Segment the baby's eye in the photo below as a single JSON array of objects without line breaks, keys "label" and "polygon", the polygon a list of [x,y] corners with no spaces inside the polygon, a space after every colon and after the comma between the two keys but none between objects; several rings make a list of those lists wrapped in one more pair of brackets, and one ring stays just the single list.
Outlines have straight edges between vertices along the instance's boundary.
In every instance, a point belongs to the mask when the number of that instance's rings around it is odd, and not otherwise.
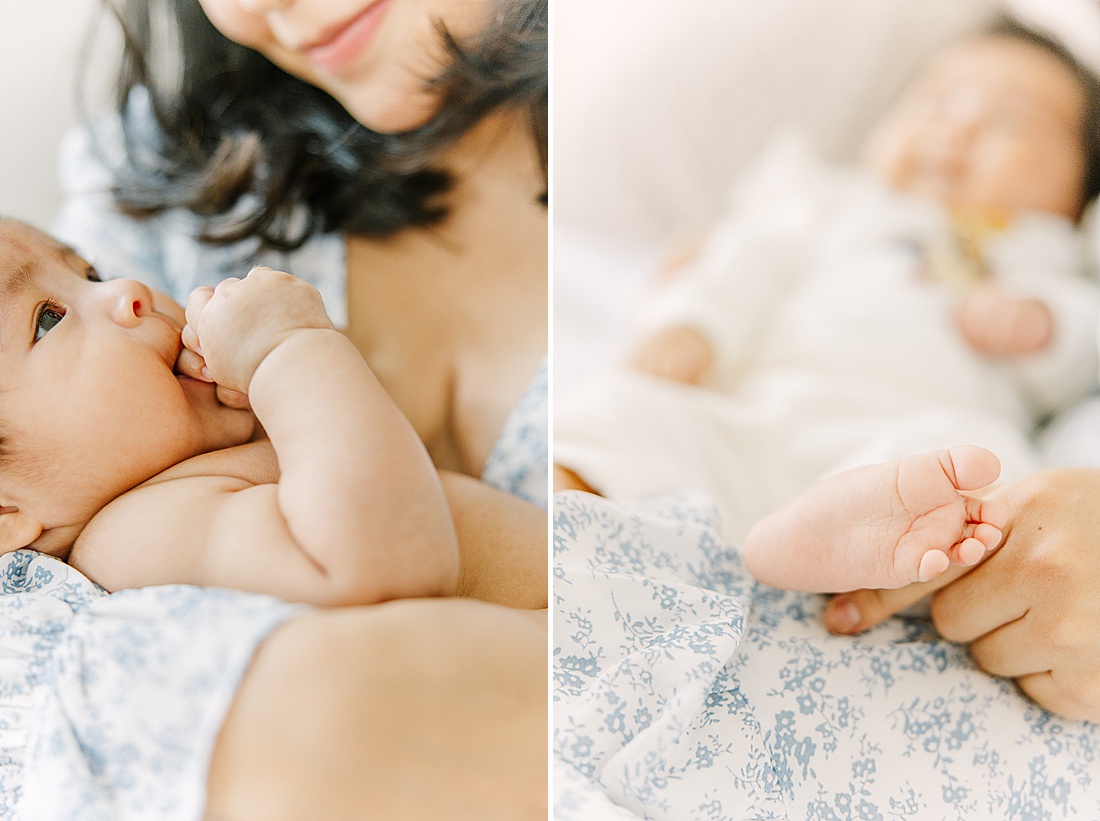
[{"label": "baby's eye", "polygon": [[59,323],[60,323],[64,316],[64,310],[55,304],[50,303],[46,303],[39,310],[36,319],[35,325],[34,342],[38,342],[49,331]]},{"label": "baby's eye", "polygon": [[95,282],[102,282],[101,277],[93,266],[88,266],[85,272],[86,277],[88,281]]}]

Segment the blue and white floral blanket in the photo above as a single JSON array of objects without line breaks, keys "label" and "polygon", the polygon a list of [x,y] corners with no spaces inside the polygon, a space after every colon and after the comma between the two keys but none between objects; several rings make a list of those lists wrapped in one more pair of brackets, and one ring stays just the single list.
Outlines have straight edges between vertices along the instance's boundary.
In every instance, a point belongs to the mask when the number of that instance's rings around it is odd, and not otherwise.
[{"label": "blue and white floral blanket", "polygon": [[926,621],[895,619],[856,639],[828,635],[820,620],[824,597],[778,591],[758,585],[747,575],[735,550],[717,534],[714,511],[705,498],[683,495],[622,503],[568,491],[554,500],[554,817],[560,821],[643,818],[680,821],[736,819],[1100,819],[1100,730],[1090,723],[1062,721],[1034,705],[1008,681],[990,677],[974,668],[964,648],[938,639]]},{"label": "blue and white floral blanket", "polygon": [[28,821],[196,821],[203,816],[210,755],[225,714],[256,647],[269,632],[300,609],[273,598],[211,588],[164,585],[108,595],[73,568],[56,559],[27,549],[0,556],[0,819]]}]

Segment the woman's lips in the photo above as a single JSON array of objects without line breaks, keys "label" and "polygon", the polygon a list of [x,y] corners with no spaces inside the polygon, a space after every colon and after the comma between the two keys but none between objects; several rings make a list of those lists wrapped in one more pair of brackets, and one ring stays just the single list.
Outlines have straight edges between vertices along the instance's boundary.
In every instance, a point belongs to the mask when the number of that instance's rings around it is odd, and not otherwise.
[{"label": "woman's lips", "polygon": [[317,69],[330,74],[338,73],[360,54],[372,38],[380,24],[390,0],[376,0],[351,19],[335,26],[323,33],[319,39],[301,49]]}]

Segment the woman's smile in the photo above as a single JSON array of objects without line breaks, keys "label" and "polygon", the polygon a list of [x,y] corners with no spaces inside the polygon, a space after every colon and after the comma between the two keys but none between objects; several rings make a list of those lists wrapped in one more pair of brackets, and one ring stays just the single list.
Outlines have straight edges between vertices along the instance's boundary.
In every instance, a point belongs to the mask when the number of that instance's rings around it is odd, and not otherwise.
[{"label": "woman's smile", "polygon": [[328,28],[318,38],[300,47],[302,51],[318,71],[330,74],[337,74],[363,52],[373,39],[384,18],[389,5],[389,0],[378,0],[367,6],[351,18]]}]

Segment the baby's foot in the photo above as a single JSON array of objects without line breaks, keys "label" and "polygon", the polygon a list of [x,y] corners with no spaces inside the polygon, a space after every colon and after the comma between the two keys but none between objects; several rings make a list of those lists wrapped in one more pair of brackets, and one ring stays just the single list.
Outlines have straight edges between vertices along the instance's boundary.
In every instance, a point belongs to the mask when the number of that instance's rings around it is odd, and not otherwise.
[{"label": "baby's foot", "polygon": [[896,588],[918,581],[927,581],[943,573],[950,564],[973,565],[998,544],[1009,514],[1006,505],[963,495],[960,491],[976,491],[993,483],[999,475],[1000,463],[994,453],[976,446],[961,446],[848,471],[821,482],[783,508],[762,519],[748,535],[744,551],[746,565],[757,579],[775,587],[820,592],[839,592],[862,588]]}]

